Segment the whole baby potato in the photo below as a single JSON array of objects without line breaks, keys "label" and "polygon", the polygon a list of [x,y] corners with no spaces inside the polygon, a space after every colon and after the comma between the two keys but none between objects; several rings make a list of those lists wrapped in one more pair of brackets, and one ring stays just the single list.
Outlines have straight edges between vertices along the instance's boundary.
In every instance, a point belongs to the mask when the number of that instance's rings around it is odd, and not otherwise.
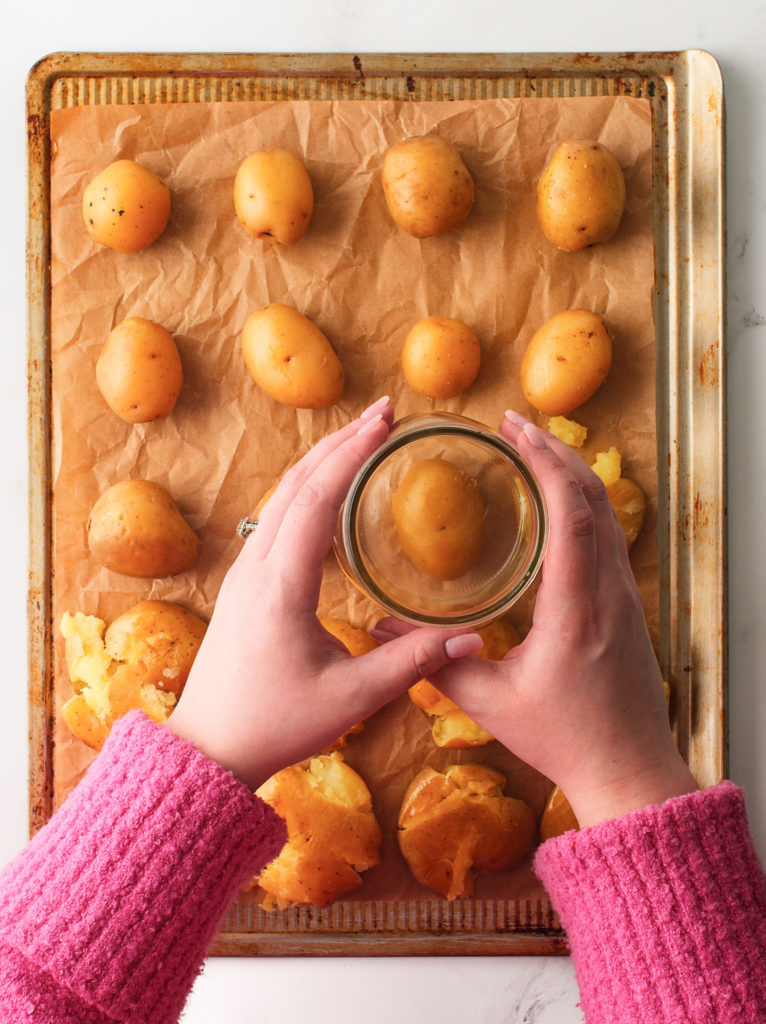
[{"label": "whole baby potato", "polygon": [[106,568],[123,575],[141,578],[158,578],[176,575],[190,568],[198,560],[199,540],[182,516],[174,500],[164,487],[152,481],[137,479],[118,482],[106,490],[93,506],[87,523],[88,545],[93,557]]},{"label": "whole baby potato", "polygon": [[256,383],[273,398],[284,404],[299,408],[324,408],[335,404],[342,396],[344,384],[343,368],[324,334],[310,320],[294,309],[282,304],[274,303],[248,317],[242,332],[242,347],[246,366]]},{"label": "whole baby potato", "polygon": [[392,497],[392,512],[397,533],[405,555],[419,569],[440,580],[451,580],[466,573],[481,555],[483,543],[483,525],[486,509],[476,479],[459,467],[442,458],[430,458],[414,463],[407,472]]},{"label": "whole baby potato", "polygon": [[419,392],[434,398],[450,398],[463,393],[474,381],[479,369],[481,357],[480,345],[475,333],[469,326],[459,320],[440,317],[428,317],[415,324],[406,337],[402,354],[403,371],[409,384]]},{"label": "whole baby potato", "polygon": [[563,142],[557,149],[538,182],[537,191],[537,214],[540,225],[548,240],[562,250],[575,251],[610,239],[618,229],[625,205],[625,182],[621,166],[609,149],[595,141],[572,141]]},{"label": "whole baby potato", "polygon": [[96,364],[96,378],[99,389],[110,408],[122,419],[131,423],[151,422],[168,416],[173,410],[182,386],[183,374],[179,353],[171,334],[161,325],[140,317],[130,317],[118,324],[109,335]]},{"label": "whole baby potato", "polygon": [[589,399],[605,380],[610,368],[612,356],[612,340],[601,317],[587,310],[575,309],[556,314],[538,329],[529,342],[523,356],[520,370],[522,390],[528,402],[535,408],[549,416],[565,415]]},{"label": "whole baby potato", "polygon": [[257,238],[271,238],[283,244],[293,244],[301,239],[308,227],[313,210],[313,192],[310,178],[301,160],[292,153],[283,149],[254,153],[240,164],[234,182],[234,203],[237,216],[249,234]]},{"label": "whole baby potato", "polygon": [[458,152],[450,142],[437,136],[421,136],[407,139],[389,148],[385,155],[382,168],[382,184],[389,211],[395,222],[411,235],[417,238],[442,235],[460,227],[470,212],[474,199],[474,183]]},{"label": "whole baby potato", "polygon": [[131,160],[123,159],[112,163],[95,177],[86,188],[83,197],[83,216],[87,230],[96,241],[122,253],[134,253],[146,248],[162,234],[169,218],[171,203],[170,191],[161,178],[143,166]]}]

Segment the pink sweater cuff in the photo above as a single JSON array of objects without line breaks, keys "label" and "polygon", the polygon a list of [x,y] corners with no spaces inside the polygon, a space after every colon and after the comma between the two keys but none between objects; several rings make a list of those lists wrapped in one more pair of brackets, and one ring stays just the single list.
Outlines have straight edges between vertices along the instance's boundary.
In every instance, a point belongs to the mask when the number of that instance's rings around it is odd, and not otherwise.
[{"label": "pink sweater cuff", "polygon": [[705,791],[692,793],[544,843],[537,853],[535,866],[568,933],[588,1024],[692,1024],[755,1024],[766,1020],[766,881],[752,844],[741,790],[728,781]]},{"label": "pink sweater cuff", "polygon": [[165,1023],[177,1019],[223,913],[241,884],[277,855],[287,837],[283,820],[229,773],[138,711],[119,720],[104,748],[83,779],[51,821],[0,875],[0,912],[5,942],[89,1005],[117,1021]]}]

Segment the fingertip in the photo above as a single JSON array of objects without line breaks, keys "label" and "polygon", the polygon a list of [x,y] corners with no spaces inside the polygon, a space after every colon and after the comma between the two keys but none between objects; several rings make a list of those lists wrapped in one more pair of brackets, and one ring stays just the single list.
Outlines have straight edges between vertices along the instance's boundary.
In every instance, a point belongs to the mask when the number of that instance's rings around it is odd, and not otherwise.
[{"label": "fingertip", "polygon": [[523,427],[523,432],[526,437],[532,446],[541,451],[547,450],[549,446],[546,434],[538,427],[534,423],[527,421]]},{"label": "fingertip", "polygon": [[475,653],[482,649],[484,645],[484,640],[481,635],[475,632],[469,632],[450,637],[445,642],[445,652],[451,660],[456,660]]}]

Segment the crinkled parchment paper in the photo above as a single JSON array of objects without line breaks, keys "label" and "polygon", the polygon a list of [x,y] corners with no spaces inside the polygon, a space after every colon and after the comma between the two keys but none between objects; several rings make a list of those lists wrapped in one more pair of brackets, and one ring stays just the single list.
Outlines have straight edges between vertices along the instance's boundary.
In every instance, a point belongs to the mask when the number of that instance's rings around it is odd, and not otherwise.
[{"label": "crinkled parchment paper", "polygon": [[[95,613],[108,621],[143,598],[176,600],[209,618],[223,574],[242,544],[233,529],[277,477],[312,444],[384,393],[391,394],[398,416],[438,405],[408,389],[400,369],[400,350],[409,327],[428,314],[460,318],[475,327],[483,349],[482,370],[470,391],[439,406],[498,427],[506,407],[514,407],[546,425],[523,401],[519,381],[520,357],[531,334],[553,313],[580,306],[602,314],[615,338],[613,367],[603,389],[573,416],[590,429],[585,458],[616,443],[623,454],[624,474],[638,480],[650,499],[647,525],[632,554],[652,632],[657,626],[656,484],[650,111],[647,102],[622,97],[441,102],[305,101],[83,107],[52,112],[52,279],[54,602],[56,628],[65,610]],[[367,874],[357,899],[428,897],[410,877],[399,856],[395,835],[398,806],[411,777],[426,763],[438,768],[452,760],[487,761],[507,773],[509,794],[526,799],[539,814],[551,785],[495,743],[475,751],[446,753],[433,746],[427,717],[404,697],[375,716],[348,744],[347,759],[366,778],[385,835],[382,865]],[[127,579],[98,567],[88,556],[85,526],[90,507],[108,485],[133,476],[163,483],[201,539],[201,558],[194,570],[172,579],[147,581]],[[597,138],[615,153],[626,173],[627,206],[621,229],[611,242],[574,254],[558,252],[545,240],[535,220],[535,182],[556,145],[566,138]],[[292,304],[322,328],[344,364],[347,384],[342,400],[330,410],[306,411],[281,406],[254,386],[241,357],[240,333],[247,314],[272,302]],[[476,204],[463,229],[444,237],[416,240],[399,230],[388,216],[380,184],[381,157],[388,146],[405,136],[436,132],[455,142],[476,182]],[[175,414],[163,422],[131,427],[109,411],[95,384],[94,363],[110,330],[126,316],[144,316],[165,325],[177,339],[186,377]],[[174,196],[170,224],[159,241],[140,254],[124,255],[99,246],[87,235],[81,219],[81,192],[95,172],[117,158],[135,158],[165,178]],[[249,238],[235,217],[231,189],[238,164],[248,153],[275,147],[289,148],[305,159],[315,190],[315,210],[307,236],[292,248]],[[332,557],[328,558],[320,611],[366,627],[374,623],[377,610],[345,581]],[[54,769],[57,802],[74,785],[94,754],[57,726]],[[478,879],[477,894],[486,898],[534,897],[541,892],[528,864],[513,873]],[[56,708],[71,695],[59,638],[55,690]],[[523,635],[529,624],[529,602],[510,617]]]}]

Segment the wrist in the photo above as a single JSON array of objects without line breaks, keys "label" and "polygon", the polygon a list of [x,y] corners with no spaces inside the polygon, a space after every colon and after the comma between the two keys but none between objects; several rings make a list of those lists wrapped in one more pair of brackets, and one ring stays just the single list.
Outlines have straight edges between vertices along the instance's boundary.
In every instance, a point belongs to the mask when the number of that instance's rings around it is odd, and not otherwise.
[{"label": "wrist", "polygon": [[604,821],[618,818],[628,813],[649,806],[662,804],[669,799],[699,790],[699,785],[679,753],[675,750],[674,755],[660,762],[615,778],[606,783],[600,783],[585,787],[575,787],[571,792],[564,790],[581,828],[596,825]]}]

